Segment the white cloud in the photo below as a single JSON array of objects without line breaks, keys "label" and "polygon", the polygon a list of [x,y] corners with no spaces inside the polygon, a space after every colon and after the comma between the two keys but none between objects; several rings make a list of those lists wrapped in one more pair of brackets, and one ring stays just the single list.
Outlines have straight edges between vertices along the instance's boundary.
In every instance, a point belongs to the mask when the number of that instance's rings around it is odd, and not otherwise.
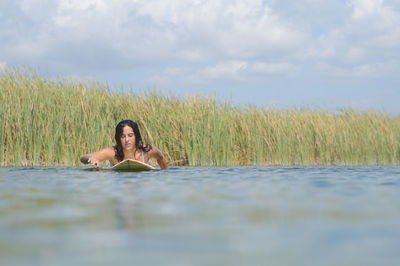
[{"label": "white cloud", "polygon": [[[348,76],[364,78],[371,77],[382,77],[393,76],[393,68],[400,69],[400,22],[400,10],[393,1],[373,0],[350,0],[347,5],[348,13],[341,21],[335,21],[334,27],[328,28],[323,32],[319,32],[318,36],[309,40],[308,45],[302,50],[297,51],[297,57],[304,64],[324,65],[329,67],[318,68],[321,74],[329,76]],[[310,25],[314,25],[312,21]]]},{"label": "white cloud", "polygon": [[183,73],[185,70],[182,68],[177,67],[174,67],[170,68],[166,68],[163,72],[163,74],[168,75],[177,75]]},{"label": "white cloud", "polygon": [[373,15],[380,12],[382,8],[382,6],[383,0],[350,0],[350,4],[353,9],[353,18],[358,19]]},{"label": "white cloud", "polygon": [[[204,55],[204,51],[207,51],[205,57],[212,53],[229,58],[242,58],[257,57],[259,52],[287,50],[297,46],[304,38],[304,34],[288,21],[283,20],[272,11],[264,1],[260,0],[245,1],[241,0],[231,1],[224,0],[216,1],[209,0],[201,1],[184,1],[180,0],[168,1],[157,0],[149,1],[115,1],[93,0],[82,1],[76,0],[59,0],[55,14],[52,19],[57,27],[56,31],[67,31],[68,35],[81,40],[103,35],[100,39],[105,40],[116,50],[121,50],[124,55],[144,53],[148,55],[157,50],[178,56],[189,61],[199,61]],[[183,47],[184,52],[179,51]]]},{"label": "white cloud", "polygon": [[[116,7],[116,11],[120,11],[119,5],[113,5],[111,1],[95,0],[87,0],[83,1],[79,0],[59,0],[55,16],[54,15],[53,20],[58,27],[73,28],[84,26],[85,28],[88,26],[90,27],[90,22],[100,22],[101,27],[104,26],[106,21],[101,21],[107,18],[107,22],[112,24],[119,19],[119,16],[115,16],[114,17],[115,13],[111,12],[115,6]],[[113,3],[118,3],[121,1],[117,1]],[[91,25],[94,28],[93,26],[98,26],[100,25]]]},{"label": "white cloud", "polygon": [[152,75],[148,78],[149,83],[162,84],[167,84],[169,85],[178,79],[182,79],[182,76],[187,76],[190,71],[189,69],[181,67],[168,67],[156,74]]},{"label": "white cloud", "polygon": [[52,11],[57,3],[57,1],[47,0],[21,0],[23,1],[18,1],[21,11],[29,18],[37,22],[40,22],[52,15]]},{"label": "white cloud", "polygon": [[199,80],[203,82],[212,79],[229,79],[240,80],[244,78],[241,75],[242,72],[247,69],[248,63],[244,61],[227,61],[225,62],[221,62],[213,66],[208,66],[199,71],[191,78],[194,80]]},{"label": "white cloud", "polygon": [[304,0],[300,1],[252,0],[113,0],[4,0],[0,5],[2,12],[0,28],[0,62],[6,62],[11,65],[28,63],[56,73],[64,69],[67,75],[90,76],[100,76],[105,73],[116,78],[117,83],[139,81],[143,87],[157,83],[163,86],[166,82],[172,87],[181,85],[186,87],[221,83],[226,81],[264,84],[280,79],[283,85],[286,75],[294,75],[305,80],[313,80],[315,76],[368,78],[395,77],[400,69],[400,2],[396,0]]},{"label": "white cloud", "polygon": [[262,1],[253,0],[248,2],[242,1],[237,1],[230,5],[223,11],[221,11],[221,16],[225,19],[224,23],[228,24],[225,30],[221,31],[219,37],[218,42],[221,47],[221,50],[226,52],[229,56],[235,56],[241,58],[253,58],[265,53],[275,51],[288,51],[300,46],[303,42],[305,38],[301,28],[300,29],[281,18],[269,7]]},{"label": "white cloud", "polygon": [[19,37],[13,40],[17,42],[13,45],[14,46],[9,47],[9,52],[18,56],[26,57],[31,58],[33,57],[36,58],[43,56],[48,50],[47,50],[51,44],[51,40],[45,35],[40,33],[38,36],[33,36],[31,37],[32,38],[26,39]]},{"label": "white cloud", "polygon": [[348,68],[330,68],[330,71],[335,75],[342,77],[371,77],[376,75],[373,70],[373,66],[366,64],[362,65],[359,65],[354,67]]},{"label": "white cloud", "polygon": [[196,49],[185,49],[181,51],[178,51],[177,54],[180,58],[186,61],[193,62],[200,62],[205,60],[208,59],[208,55],[207,52],[200,50],[202,49],[198,49],[194,48]]},{"label": "white cloud", "polygon": [[398,74],[398,66],[392,62],[387,62],[389,63],[357,64],[350,66],[341,66],[323,63],[318,65],[319,70],[330,73],[333,77],[346,77],[359,78],[376,79],[387,76],[394,76]]},{"label": "white cloud", "polygon": [[365,49],[361,48],[354,47],[350,47],[348,51],[347,52],[346,57],[349,62],[355,62],[360,61],[365,58],[366,53]]},{"label": "white cloud", "polygon": [[353,10],[353,16],[348,20],[348,24],[345,29],[349,35],[352,34],[359,38],[362,41],[368,41],[367,45],[372,47],[389,48],[393,48],[400,45],[400,11],[396,9],[390,4],[391,2],[380,0],[351,0],[351,6]]},{"label": "white cloud", "polygon": [[184,83],[189,83],[203,84],[215,80],[223,80],[252,81],[252,74],[270,75],[283,74],[290,76],[300,68],[290,63],[273,63],[257,62],[235,61],[223,61],[225,62],[220,62],[214,65],[205,66],[199,70],[192,68],[171,68],[169,67],[163,70],[161,74],[154,75],[150,78],[151,82],[154,82],[158,84],[164,84],[174,82],[178,78]]},{"label": "white cloud", "polygon": [[273,63],[255,62],[250,66],[250,70],[257,73],[270,74],[286,73],[288,74],[292,72],[297,70],[297,68],[295,65],[288,63]]},{"label": "white cloud", "polygon": [[317,58],[324,59],[335,58],[337,57],[338,49],[344,42],[344,37],[341,31],[335,29],[330,32],[320,36],[316,39],[309,42],[308,46],[303,50],[298,50],[298,57],[303,60],[311,58]]},{"label": "white cloud", "polygon": [[180,83],[191,84],[204,84],[213,80],[244,80],[245,78],[244,74],[248,69],[248,63],[244,61],[223,61],[225,62],[220,62],[214,65],[205,66],[200,69],[192,68],[166,68],[161,74],[157,74],[150,77],[149,80],[156,83],[160,84],[164,83],[165,84],[173,82],[178,78],[180,81]]}]

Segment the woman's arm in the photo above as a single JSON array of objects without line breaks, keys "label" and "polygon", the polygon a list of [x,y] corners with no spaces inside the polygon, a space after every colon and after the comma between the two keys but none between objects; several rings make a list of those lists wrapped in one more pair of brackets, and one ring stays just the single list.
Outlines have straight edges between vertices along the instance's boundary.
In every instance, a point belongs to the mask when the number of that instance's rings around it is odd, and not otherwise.
[{"label": "woman's arm", "polygon": [[100,166],[100,162],[105,160],[109,160],[111,161],[115,156],[115,154],[114,147],[108,147],[101,150],[88,154],[84,154],[80,159],[80,160],[83,164],[87,164],[89,163],[93,165],[94,166],[98,167]]},{"label": "woman's arm", "polygon": [[152,149],[149,152],[150,158],[155,158],[161,169],[168,169],[168,164],[165,157],[164,156],[161,151],[157,148],[153,146],[152,145]]}]

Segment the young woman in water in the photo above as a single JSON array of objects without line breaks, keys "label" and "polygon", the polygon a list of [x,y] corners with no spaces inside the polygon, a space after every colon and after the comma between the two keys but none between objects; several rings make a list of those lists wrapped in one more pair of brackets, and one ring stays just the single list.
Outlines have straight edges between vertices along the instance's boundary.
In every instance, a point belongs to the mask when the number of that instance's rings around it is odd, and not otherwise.
[{"label": "young woman in water", "polygon": [[100,161],[109,160],[112,166],[125,159],[134,159],[145,163],[149,163],[149,159],[155,158],[161,169],[168,169],[167,161],[161,151],[155,147],[148,144],[144,146],[141,136],[138,125],[134,122],[130,120],[122,120],[116,127],[115,138],[116,142],[115,146],[108,147],[92,153],[83,155],[80,159],[82,163],[87,164],[89,163],[95,166],[100,167]]}]

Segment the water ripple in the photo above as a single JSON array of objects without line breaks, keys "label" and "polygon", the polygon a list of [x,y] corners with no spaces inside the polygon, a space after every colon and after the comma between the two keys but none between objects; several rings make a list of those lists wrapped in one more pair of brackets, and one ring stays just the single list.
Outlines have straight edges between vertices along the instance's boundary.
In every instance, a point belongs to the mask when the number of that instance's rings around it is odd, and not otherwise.
[{"label": "water ripple", "polygon": [[89,171],[84,168],[57,167],[53,168],[0,168],[0,265],[105,265],[135,261],[139,264],[186,265],[244,265],[264,265],[266,261],[275,265],[291,264],[306,265],[396,265],[400,258],[396,247],[400,244],[400,166],[348,167],[341,166],[327,167],[314,166],[304,167],[292,167],[251,166],[247,167],[174,167],[168,170],[133,173],[106,171]]}]

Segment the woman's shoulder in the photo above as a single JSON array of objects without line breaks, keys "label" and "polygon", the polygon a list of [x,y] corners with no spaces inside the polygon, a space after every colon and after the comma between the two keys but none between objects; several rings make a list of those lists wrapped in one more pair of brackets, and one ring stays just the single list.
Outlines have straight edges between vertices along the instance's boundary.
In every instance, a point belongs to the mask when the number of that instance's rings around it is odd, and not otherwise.
[{"label": "woman's shoulder", "polygon": [[115,164],[119,162],[116,159],[116,155],[117,151],[116,150],[116,146],[111,146],[103,149],[106,151],[106,152],[108,156],[108,160],[113,164]]}]

